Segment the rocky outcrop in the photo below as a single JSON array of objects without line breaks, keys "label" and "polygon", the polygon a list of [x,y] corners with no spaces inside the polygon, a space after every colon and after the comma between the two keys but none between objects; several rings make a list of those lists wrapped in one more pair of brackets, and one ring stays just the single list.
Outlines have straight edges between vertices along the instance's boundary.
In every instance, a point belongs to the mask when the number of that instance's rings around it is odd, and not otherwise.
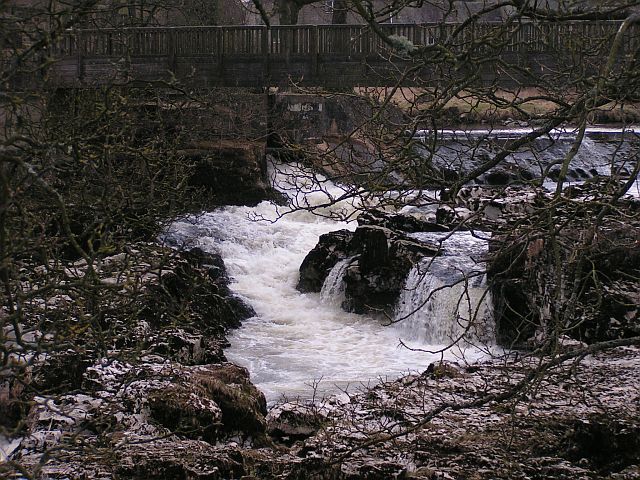
[{"label": "rocky outcrop", "polygon": [[195,164],[195,169],[189,183],[196,188],[202,188],[211,198],[214,205],[255,205],[263,200],[273,198],[274,194],[266,178],[266,145],[245,141],[222,140],[214,142],[200,141],[180,151],[180,155]]},{"label": "rocky outcrop", "polygon": [[407,275],[411,268],[424,257],[438,255],[438,248],[413,240],[401,233],[382,226],[370,225],[360,225],[354,233],[347,231],[337,231],[322,236],[317,246],[310,252],[301,265],[298,289],[302,291],[320,291],[332,268],[340,261],[350,258],[351,260],[344,273],[345,299],[343,306],[346,310],[361,313],[372,311],[386,311],[390,313],[403,287]]},{"label": "rocky outcrop", "polygon": [[[525,186],[494,187],[478,186],[469,186],[459,190],[453,201],[453,206],[447,207],[451,213],[449,221],[462,220],[466,222],[467,226],[483,226],[488,229],[495,224],[516,222],[531,214],[545,203],[548,195],[543,189]],[[443,211],[441,215],[446,215]]]},{"label": "rocky outcrop", "polygon": [[357,229],[350,245],[351,251],[359,255],[346,270],[344,281],[346,298],[344,306],[350,311],[358,313],[364,313],[370,311],[384,311],[391,314],[408,274],[412,267],[424,257],[438,255],[437,247],[424,244],[410,239],[383,227],[363,226]]},{"label": "rocky outcrop", "polygon": [[640,380],[640,350],[637,346],[616,348],[595,354],[582,362],[569,361],[546,373],[527,389],[527,399],[520,401],[517,395],[507,403],[495,402],[496,396],[513,388],[526,374],[545,360],[537,357],[516,360],[502,357],[471,365],[437,362],[424,372],[381,383],[361,393],[348,396],[338,408],[328,408],[324,428],[296,448],[302,461],[321,458],[332,459],[344,452],[350,452],[341,465],[340,475],[332,478],[474,478],[483,479],[528,477],[628,479],[635,478],[640,460],[637,435],[640,422],[637,385]]},{"label": "rocky outcrop", "polygon": [[361,213],[357,220],[359,225],[370,225],[384,227],[389,229],[408,233],[419,232],[445,232],[451,230],[451,226],[447,223],[438,223],[434,214],[424,214],[420,212],[405,214],[392,214],[384,212],[380,210],[373,209],[365,212]]},{"label": "rocky outcrop", "polygon": [[[242,478],[247,472],[243,464],[243,458],[241,452],[237,449],[226,447],[216,447],[206,442],[197,440],[171,439],[160,439],[143,444],[124,445],[122,449],[118,451],[118,460],[113,469],[116,478],[147,479],[194,479],[221,480]],[[82,466],[69,465],[68,470],[76,474],[83,471]]]},{"label": "rocky outcrop", "polygon": [[[28,434],[22,441],[15,460],[27,468],[36,465],[47,447],[63,446],[63,455],[57,455],[44,467],[44,473],[53,477],[81,478],[102,471],[106,477],[161,478],[190,478],[198,472],[205,478],[236,478],[244,472],[241,455],[232,448],[215,448],[215,443],[234,434],[259,443],[264,436],[265,397],[249,384],[247,371],[231,364],[184,367],[174,363],[133,365],[102,358],[86,371],[82,393],[64,395],[54,398],[36,397],[27,419]],[[82,437],[82,445],[74,445],[74,439]]]},{"label": "rocky outcrop", "polygon": [[[504,234],[493,236],[490,247],[494,253],[490,268],[497,329],[501,342],[508,345],[521,345],[526,340],[534,336],[542,342],[562,334],[587,343],[634,336],[640,334],[640,299],[636,282],[640,275],[640,224],[637,219],[637,200],[623,199],[616,202],[615,207],[602,209],[603,199],[575,198],[573,189],[566,201],[556,203],[553,224],[556,229],[552,234],[540,227],[548,224],[548,207],[536,210],[542,217],[531,215],[525,224]],[[617,218],[621,213],[627,218],[624,223]]]},{"label": "rocky outcrop", "polygon": [[[61,348],[65,343],[38,333],[17,346],[47,349],[47,356],[24,350],[25,367],[12,370],[15,376],[0,376],[0,408],[11,415],[1,415],[0,422],[20,437],[14,459],[27,470],[37,467],[48,448],[61,449],[65,452],[49,462],[41,474],[50,478],[104,475],[110,479],[117,471],[124,477],[131,475],[178,477],[226,478],[242,471],[241,461],[213,447],[217,442],[236,437],[248,443],[264,444],[266,402],[263,394],[250,383],[248,370],[226,362],[222,349],[226,344],[225,333],[254,312],[230,292],[224,263],[219,256],[196,249],[178,252],[151,244],[131,245],[126,253],[103,257],[91,267],[101,281],[113,287],[114,296],[100,299],[110,306],[109,315],[101,319],[104,330],[79,326],[83,305],[78,309],[72,297],[67,296],[29,304],[26,317],[38,323],[56,317],[58,329],[75,340],[75,348]],[[68,278],[84,278],[89,267],[83,260],[67,266]],[[177,452],[191,447],[212,461],[206,469],[195,454],[181,458]],[[175,452],[168,454],[168,437],[175,445]],[[4,331],[9,341],[13,338],[10,331]]]},{"label": "rocky outcrop", "polygon": [[297,288],[300,292],[319,292],[326,278],[331,270],[338,262],[347,258],[349,250],[349,245],[353,237],[353,232],[346,230],[339,230],[327,234],[321,235],[317,245],[307,254],[300,267],[300,275]]},{"label": "rocky outcrop", "polygon": [[272,409],[266,417],[267,425],[267,430],[270,436],[285,444],[290,445],[297,441],[306,439],[317,433],[326,422],[328,412],[325,406],[311,403],[306,404],[293,402],[289,402],[277,406]]}]

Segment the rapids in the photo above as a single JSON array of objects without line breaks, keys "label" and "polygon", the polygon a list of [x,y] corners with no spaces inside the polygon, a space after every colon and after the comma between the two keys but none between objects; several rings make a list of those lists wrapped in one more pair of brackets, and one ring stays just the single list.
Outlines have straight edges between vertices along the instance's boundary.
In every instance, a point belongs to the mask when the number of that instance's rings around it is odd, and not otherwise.
[{"label": "rapids", "polygon": [[463,340],[468,343],[493,343],[495,338],[491,296],[487,288],[484,259],[488,251],[488,234],[481,232],[475,235],[470,232],[442,233],[421,232],[410,235],[415,239],[438,246],[441,251],[441,255],[424,260],[411,270],[397,304],[395,317],[406,338],[425,343],[448,344]]},{"label": "rapids", "polygon": [[[396,308],[396,322],[387,327],[388,319],[345,313],[340,306],[345,297],[342,276],[351,259],[339,263],[329,275],[320,294],[302,294],[296,290],[299,266],[306,255],[316,244],[320,235],[343,228],[355,230],[356,224],[331,220],[336,217],[353,218],[354,207],[347,201],[324,207],[347,193],[329,182],[320,189],[314,176],[280,165],[271,175],[276,188],[288,195],[295,206],[317,207],[315,215],[303,211],[287,212],[287,208],[264,202],[253,208],[232,206],[184,219],[173,224],[165,237],[170,244],[195,246],[222,254],[232,280],[231,289],[255,309],[256,316],[244,322],[243,326],[229,334],[230,347],[224,351],[230,360],[249,369],[253,381],[272,403],[283,396],[309,398],[376,381],[411,371],[422,371],[433,361],[449,358],[473,362],[489,354],[492,336],[490,298],[486,290],[482,261],[488,241],[458,232],[447,239],[431,234],[415,234],[419,240],[442,243],[443,255],[432,260],[427,273],[423,263],[412,271]],[[581,183],[587,176],[610,173],[612,151],[618,149],[619,141],[606,142],[606,136],[615,134],[617,129],[590,129],[567,183]],[[560,131],[548,138],[538,140],[534,157],[528,152],[515,152],[507,162],[535,174],[539,163],[546,164],[564,155],[574,134]],[[483,139],[491,136],[488,131],[465,132],[466,142],[459,131],[445,131],[443,144],[435,153],[434,160],[455,169],[470,161],[466,149],[478,147],[467,143],[470,137]],[[624,143],[618,156],[624,168],[630,169],[636,158],[636,149]],[[521,134],[520,130],[491,132],[493,141]],[[465,341],[442,354],[436,352],[463,335]],[[638,197],[640,188],[637,181],[629,194]],[[490,150],[490,142],[482,145],[479,151]],[[469,319],[475,317],[483,322],[473,321],[469,330]],[[412,351],[401,344],[417,348]]]},{"label": "rapids", "polygon": [[[173,245],[184,244],[221,253],[232,280],[231,289],[250,304],[258,314],[228,336],[231,346],[224,351],[230,361],[249,368],[253,382],[264,392],[269,402],[274,402],[282,396],[307,398],[336,392],[349,386],[358,386],[411,371],[422,371],[432,362],[442,358],[441,354],[412,351],[399,344],[401,339],[415,347],[437,351],[443,345],[431,345],[418,338],[412,339],[402,324],[384,326],[384,319],[347,313],[340,308],[342,290],[338,273],[329,279],[322,294],[310,293],[302,294],[296,290],[299,266],[306,255],[316,244],[320,235],[341,228],[355,229],[355,223],[341,223],[304,212],[296,212],[277,219],[276,206],[264,201],[255,208],[230,206],[173,223],[166,237]],[[444,357],[472,362],[485,355],[484,351],[453,349]],[[305,196],[305,202],[318,204],[327,199],[325,194],[310,191]],[[350,208],[343,203],[334,208]],[[339,190],[328,194],[339,195]]]}]

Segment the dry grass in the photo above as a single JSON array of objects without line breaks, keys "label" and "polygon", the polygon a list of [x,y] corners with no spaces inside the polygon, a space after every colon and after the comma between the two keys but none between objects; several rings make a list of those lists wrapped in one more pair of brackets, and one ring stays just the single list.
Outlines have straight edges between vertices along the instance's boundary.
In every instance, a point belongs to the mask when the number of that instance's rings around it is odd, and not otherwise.
[{"label": "dry grass", "polygon": [[[550,100],[537,98],[545,95],[543,91],[533,88],[524,88],[517,91],[502,90],[494,92],[492,97],[482,97],[469,92],[463,92],[445,102],[437,97],[438,93],[432,90],[404,87],[393,92],[390,88],[378,88],[357,88],[354,93],[382,101],[391,96],[390,101],[410,116],[431,112],[438,112],[437,116],[447,122],[453,124],[495,123],[511,120],[525,121],[550,115],[558,108],[557,104]],[[640,123],[640,105],[634,104],[621,105],[612,103],[593,111],[590,119],[590,123]],[[571,95],[567,94],[562,100],[571,100]]]}]

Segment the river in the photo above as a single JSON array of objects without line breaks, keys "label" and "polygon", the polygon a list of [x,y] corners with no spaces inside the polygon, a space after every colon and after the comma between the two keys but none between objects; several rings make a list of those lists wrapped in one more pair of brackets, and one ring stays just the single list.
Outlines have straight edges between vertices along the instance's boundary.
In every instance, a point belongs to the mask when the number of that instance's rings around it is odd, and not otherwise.
[{"label": "river", "polygon": [[[443,255],[432,262],[427,272],[426,262],[416,267],[410,274],[396,310],[397,323],[391,324],[384,318],[346,313],[340,307],[342,294],[340,269],[346,268],[348,261],[336,266],[326,283],[322,293],[301,293],[296,290],[299,266],[322,234],[344,228],[354,230],[357,224],[331,220],[333,212],[347,217],[355,208],[345,201],[317,211],[321,216],[302,211],[288,212],[286,208],[264,202],[255,207],[226,207],[176,222],[167,234],[172,243],[195,246],[222,254],[232,281],[231,289],[255,309],[256,316],[244,322],[243,326],[229,334],[230,347],[224,351],[230,360],[249,369],[253,381],[272,403],[284,397],[312,398],[355,388],[408,372],[422,371],[432,362],[443,358],[472,363],[500,350],[493,348],[491,300],[487,292],[482,263],[488,238],[467,233],[443,234],[415,234],[417,239],[434,243],[442,242]],[[276,187],[289,192],[296,190],[295,204],[308,206],[321,205],[344,194],[338,186],[328,183],[320,190],[310,177],[298,179],[303,184],[291,185],[291,168],[282,165],[271,173]],[[616,134],[602,130],[590,131],[572,181],[579,180],[582,172],[600,174],[611,168],[605,159],[612,149],[619,149],[619,131],[613,140],[600,143],[598,136]],[[467,341],[443,353],[438,351],[459,337]],[[628,166],[635,151],[625,144],[623,161]],[[469,328],[469,317],[483,318],[482,328]],[[542,148],[545,157],[557,157],[555,145]],[[563,133],[557,143],[569,147],[572,137]],[[523,155],[517,154],[509,161],[521,163]],[[446,132],[448,145],[457,132]],[[637,181],[630,194],[638,197]],[[531,161],[524,166],[530,170],[537,168]],[[460,159],[458,148],[450,158]]]}]

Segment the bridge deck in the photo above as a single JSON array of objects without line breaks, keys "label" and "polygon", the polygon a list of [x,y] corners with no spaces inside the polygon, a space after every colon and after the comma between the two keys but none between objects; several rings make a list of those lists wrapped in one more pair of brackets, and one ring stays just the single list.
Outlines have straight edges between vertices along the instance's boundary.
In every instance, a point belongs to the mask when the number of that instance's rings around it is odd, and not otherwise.
[{"label": "bridge deck", "polygon": [[[341,87],[395,84],[400,74],[415,66],[415,62],[388,45],[366,25],[304,25],[300,26],[237,26],[134,28],[71,31],[58,39],[49,54],[56,60],[48,71],[47,81],[56,86],[101,85],[113,82],[178,80],[194,86],[262,87],[284,85],[292,81],[307,86]],[[562,23],[477,24],[463,28],[457,24],[410,25],[384,24],[380,28],[408,46],[426,47],[419,60],[427,64],[402,80],[404,84],[416,84],[443,75],[464,74],[478,69],[483,81],[490,82],[501,76],[505,65],[515,65],[519,71],[535,76],[571,62],[600,64],[604,50],[621,24],[616,21]],[[624,51],[628,54],[637,52],[640,41],[639,31],[633,28],[625,38]],[[449,52],[449,60],[436,62],[435,58],[445,58],[444,51]],[[465,51],[469,52],[454,61],[450,58]]]}]

